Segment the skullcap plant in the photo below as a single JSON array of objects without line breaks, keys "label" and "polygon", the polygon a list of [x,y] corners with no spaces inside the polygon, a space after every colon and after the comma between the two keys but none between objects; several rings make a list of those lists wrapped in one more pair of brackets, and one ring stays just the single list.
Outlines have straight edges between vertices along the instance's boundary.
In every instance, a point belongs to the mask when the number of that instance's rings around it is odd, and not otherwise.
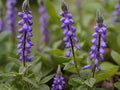
[{"label": "skullcap plant", "polygon": [[30,49],[33,45],[32,41],[31,43],[32,31],[32,25],[33,23],[31,19],[32,19],[32,12],[28,9],[30,8],[29,5],[29,0],[24,0],[23,5],[22,7],[23,11],[18,13],[18,16],[21,17],[21,20],[17,23],[22,26],[18,31],[20,35],[17,36],[17,37],[19,40],[19,42],[17,46],[18,50],[17,55],[20,55],[20,58],[19,58],[22,62],[23,60],[23,64],[25,67],[25,63],[31,61],[33,57],[34,56],[29,56],[30,51],[31,53]]}]

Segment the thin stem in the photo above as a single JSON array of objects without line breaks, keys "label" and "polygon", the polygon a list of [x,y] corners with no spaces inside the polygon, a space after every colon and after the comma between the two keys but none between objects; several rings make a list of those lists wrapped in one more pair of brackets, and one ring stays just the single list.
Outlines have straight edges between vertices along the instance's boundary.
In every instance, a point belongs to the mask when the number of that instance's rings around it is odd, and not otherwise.
[{"label": "thin stem", "polygon": [[[101,34],[98,35],[97,46],[97,58],[99,53],[100,48],[101,36]],[[94,79],[96,69],[96,65],[94,65],[93,70],[93,76],[92,76]]]},{"label": "thin stem", "polygon": [[93,73],[92,77],[94,78],[95,77],[96,65],[94,65],[93,69]]},{"label": "thin stem", "polygon": [[23,48],[23,64],[24,68],[26,65],[26,61],[25,52],[26,40],[27,31],[25,31],[24,35]]},{"label": "thin stem", "polygon": [[77,68],[77,59],[76,61],[75,56],[74,47],[72,42],[72,38],[70,36],[70,41],[72,50],[73,58],[75,66],[76,70]]},{"label": "thin stem", "polygon": [[[76,58],[75,57],[74,47],[71,35],[70,37],[70,40],[72,52],[74,62],[76,70],[77,70],[78,75],[79,75],[79,71]],[[70,26],[68,24],[68,30],[70,30]]]}]

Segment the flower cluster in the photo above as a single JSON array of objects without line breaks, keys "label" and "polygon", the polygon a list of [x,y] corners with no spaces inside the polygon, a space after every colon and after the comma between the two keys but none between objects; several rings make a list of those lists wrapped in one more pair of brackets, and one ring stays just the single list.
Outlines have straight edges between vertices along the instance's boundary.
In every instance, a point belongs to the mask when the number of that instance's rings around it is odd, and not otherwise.
[{"label": "flower cluster", "polygon": [[58,66],[57,71],[57,72],[56,76],[54,78],[51,90],[62,90],[65,84],[65,81],[63,76],[62,75],[61,69],[59,64]]},{"label": "flower cluster", "polygon": [[114,18],[111,20],[114,22],[119,22],[120,20],[120,0],[118,0],[118,2],[115,6],[115,11],[113,13]]},{"label": "flower cluster", "polygon": [[39,8],[39,12],[41,15],[39,19],[40,25],[41,25],[40,30],[42,37],[42,41],[46,43],[44,44],[48,44],[49,40],[49,32],[47,28],[47,20],[48,16],[46,12],[46,7],[45,9],[44,3],[45,2],[41,1],[41,7]]},{"label": "flower cluster", "polygon": [[80,46],[77,44],[75,44],[79,41],[78,40],[75,35],[76,29],[72,24],[74,23],[73,19],[72,18],[72,14],[69,12],[68,11],[66,7],[65,9],[66,5],[64,5],[62,9],[64,11],[60,14],[62,17],[60,20],[61,24],[62,23],[61,27],[64,31],[63,32],[64,37],[65,36],[63,40],[65,44],[65,47],[69,49],[68,50],[66,53],[66,57],[69,57],[71,53],[75,46],[78,50],[80,50]]},{"label": "flower cluster", "polygon": [[32,60],[33,56],[28,56],[29,52],[30,54],[30,49],[32,45],[33,47],[33,43],[31,42],[32,32],[32,24],[33,24],[31,20],[32,18],[32,12],[28,10],[26,12],[23,8],[23,12],[19,12],[18,14],[20,18],[21,16],[22,20],[21,20],[17,23],[23,27],[21,28],[17,31],[21,34],[20,35],[16,37],[19,39],[19,42],[17,46],[18,50],[18,51],[17,55],[21,55],[19,59],[24,62],[31,61],[31,58]]},{"label": "flower cluster", "polygon": [[[99,70],[100,70],[100,66],[99,65],[98,60],[103,61],[104,61],[103,55],[104,53],[104,49],[106,46],[106,42],[105,44],[106,40],[106,32],[107,28],[105,24],[103,24],[103,20],[101,24],[101,22],[95,25],[94,28],[95,32],[92,34],[93,38],[91,42],[92,44],[90,55],[90,59],[93,60],[94,60],[94,66]],[[89,68],[93,70],[93,66],[90,64],[85,66],[84,65],[83,69],[88,69]]]},{"label": "flower cluster", "polygon": [[50,90],[62,90],[64,86],[65,83],[64,78],[62,75],[56,75],[54,78],[53,84],[52,85],[52,89]]},{"label": "flower cluster", "polygon": [[7,23],[7,28],[6,26],[7,30],[9,30],[13,32],[13,35],[16,29],[16,18],[17,8],[15,8],[16,2],[16,0],[7,0],[6,7],[7,7],[6,18],[5,16]]}]

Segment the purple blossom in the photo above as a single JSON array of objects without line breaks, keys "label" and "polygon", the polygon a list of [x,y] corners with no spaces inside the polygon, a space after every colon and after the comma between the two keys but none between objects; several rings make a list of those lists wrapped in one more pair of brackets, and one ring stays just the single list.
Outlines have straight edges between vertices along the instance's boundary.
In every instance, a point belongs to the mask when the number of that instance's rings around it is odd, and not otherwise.
[{"label": "purple blossom", "polygon": [[64,39],[63,40],[65,44],[65,46],[68,50],[66,53],[66,57],[68,57],[72,54],[71,53],[74,49],[74,47],[78,49],[79,50],[80,50],[80,46],[77,44],[75,44],[79,41],[78,40],[75,35],[76,29],[72,24],[74,23],[74,20],[72,19],[72,15],[69,11],[68,13],[68,10],[65,4],[63,4],[62,9],[62,13],[59,15],[63,18],[60,19],[61,24],[62,23],[61,27],[63,30]]},{"label": "purple blossom", "polygon": [[102,18],[98,18],[97,23],[94,27],[95,32],[92,34],[93,39],[91,41],[92,45],[90,51],[91,49],[90,54],[90,59],[93,60],[94,60],[94,67],[90,64],[83,67],[84,70],[89,68],[93,70],[95,66],[98,70],[100,70],[99,61],[100,59],[100,61],[104,61],[103,55],[104,53],[104,49],[106,46],[106,34],[107,28],[105,24],[103,24],[103,20],[100,19]]},{"label": "purple blossom", "polygon": [[115,6],[115,11],[114,9],[113,14],[114,18],[112,18],[112,22],[119,22],[120,20],[120,0],[118,0],[118,2]]},{"label": "purple blossom", "polygon": [[6,5],[7,8],[6,17],[5,16],[7,23],[7,28],[6,26],[7,30],[8,30],[12,31],[13,37],[15,35],[16,25],[16,18],[17,8],[15,8],[16,2],[17,4],[16,0],[7,0]]},{"label": "purple blossom", "polygon": [[51,90],[62,90],[65,84],[64,77],[61,75],[56,75],[54,78],[54,79]]},{"label": "purple blossom", "polygon": [[41,1],[41,5],[39,9],[39,11],[40,15],[41,15],[39,19],[40,25],[41,25],[40,30],[42,37],[42,41],[46,43],[44,44],[48,44],[49,40],[49,32],[47,28],[47,20],[48,16],[46,12],[46,7],[45,9],[44,3],[45,2]]},{"label": "purple blossom", "polygon": [[[33,25],[31,18],[32,20],[32,13],[29,9],[27,10],[26,11],[26,6],[24,10],[24,7],[23,10],[23,12],[19,12],[18,15],[20,18],[21,16],[21,20],[17,23],[23,27],[18,30],[18,31],[20,35],[17,36],[17,37],[19,40],[19,42],[17,46],[18,50],[17,56],[18,55],[20,55],[20,58],[19,59],[24,62],[24,65],[26,61],[27,62],[32,61],[30,60],[34,57],[32,56],[28,56],[29,52],[30,54],[30,49],[32,45],[33,47],[33,43],[31,42],[32,32],[32,23]],[[24,6],[25,5],[27,4],[23,3],[23,8]]]},{"label": "purple blossom", "polygon": [[54,78],[51,90],[63,90],[64,84],[65,86],[65,81],[63,76],[62,75],[61,69],[59,64],[58,66],[57,73],[55,77]]}]

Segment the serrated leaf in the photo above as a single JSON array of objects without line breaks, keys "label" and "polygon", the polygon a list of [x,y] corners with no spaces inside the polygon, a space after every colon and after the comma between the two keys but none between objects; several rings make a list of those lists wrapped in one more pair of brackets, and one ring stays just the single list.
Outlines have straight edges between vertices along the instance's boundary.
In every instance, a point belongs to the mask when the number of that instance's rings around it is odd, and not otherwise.
[{"label": "serrated leaf", "polygon": [[46,83],[54,77],[54,74],[52,75],[47,76],[40,81],[40,83],[44,83],[42,84]]},{"label": "serrated leaf", "polygon": [[115,51],[112,50],[111,55],[114,61],[119,65],[120,65],[120,54]]},{"label": "serrated leaf", "polygon": [[93,86],[95,83],[95,79],[93,78],[91,78],[84,81],[84,82],[87,86],[92,87],[93,87]]}]

